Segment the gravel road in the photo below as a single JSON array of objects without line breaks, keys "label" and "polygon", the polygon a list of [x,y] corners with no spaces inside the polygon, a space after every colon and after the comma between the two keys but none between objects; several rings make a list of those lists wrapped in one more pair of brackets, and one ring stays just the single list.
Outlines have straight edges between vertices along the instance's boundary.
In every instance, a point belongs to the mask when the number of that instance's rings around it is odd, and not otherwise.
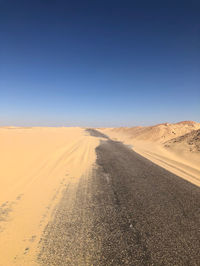
[{"label": "gravel road", "polygon": [[70,182],[64,191],[61,201],[56,207],[52,221],[47,225],[40,243],[40,253],[38,259],[39,264],[44,265],[160,265],[200,265],[200,188],[197,187],[160,167],[136,153],[128,147],[119,142],[113,141],[94,129],[88,129],[87,133],[95,137],[101,137],[101,144],[96,148],[97,160],[93,170],[80,178],[79,182]]}]

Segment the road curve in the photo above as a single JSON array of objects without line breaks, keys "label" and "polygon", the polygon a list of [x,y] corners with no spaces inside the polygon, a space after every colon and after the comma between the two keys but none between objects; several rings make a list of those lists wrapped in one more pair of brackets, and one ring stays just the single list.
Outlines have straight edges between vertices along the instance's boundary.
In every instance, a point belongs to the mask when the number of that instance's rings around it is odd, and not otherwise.
[{"label": "road curve", "polygon": [[97,158],[96,166],[91,173],[86,174],[81,178],[79,183],[72,183],[68,185],[59,204],[55,210],[53,219],[47,226],[41,240],[38,261],[40,265],[200,265],[199,241],[200,237],[199,231],[200,225],[200,188],[199,188],[158,166],[136,153],[128,147],[119,142],[113,141],[96,130],[90,129],[86,131],[93,136],[102,138],[101,144],[96,148]]}]

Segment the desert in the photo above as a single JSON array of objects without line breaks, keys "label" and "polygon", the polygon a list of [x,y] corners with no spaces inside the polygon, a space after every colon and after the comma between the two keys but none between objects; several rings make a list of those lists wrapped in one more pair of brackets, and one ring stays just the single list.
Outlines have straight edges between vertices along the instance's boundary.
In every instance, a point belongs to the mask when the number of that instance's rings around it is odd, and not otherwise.
[{"label": "desert", "polygon": [[0,266],[173,266],[200,266],[200,66],[200,1],[160,1],[156,0],[130,1],[103,0],[99,1],[83,0],[54,1],[46,0],[0,0],[0,225]]},{"label": "desert", "polygon": [[[158,165],[177,175],[180,179],[184,179],[198,186],[200,185],[199,150],[199,132],[200,124],[193,122],[180,122],[182,123],[156,125],[152,127],[114,128],[89,129],[76,127],[72,128],[22,127],[0,127],[0,158],[1,162],[0,179],[0,186],[1,190],[0,197],[0,233],[1,265],[47,265],[49,260],[53,266],[52,255],[55,251],[47,255],[48,261],[41,251],[47,249],[49,253],[50,247],[43,247],[47,231],[49,235],[47,242],[55,238],[47,229],[59,215],[57,214],[63,201],[62,196],[66,194],[64,210],[66,214],[76,211],[82,218],[81,208],[89,208],[87,194],[83,194],[77,210],[73,207],[77,200],[78,195],[84,189],[88,187],[94,175],[94,169],[98,168],[98,148],[107,138],[132,150]],[[73,256],[69,258],[69,264],[77,263],[81,265],[86,263],[80,254],[76,253],[77,258]],[[80,225],[84,227],[86,231],[90,229],[93,218],[89,221],[84,215],[84,223]],[[88,247],[95,254],[98,243],[93,241]],[[55,265],[62,265],[63,261],[54,256]],[[97,259],[88,254],[88,264]],[[101,174],[109,183],[109,174]],[[77,247],[75,246],[70,254],[74,253]],[[70,219],[61,214],[62,219]],[[80,242],[80,236],[75,235]],[[84,188],[80,187],[84,181]],[[88,218],[92,214],[88,213]]]}]

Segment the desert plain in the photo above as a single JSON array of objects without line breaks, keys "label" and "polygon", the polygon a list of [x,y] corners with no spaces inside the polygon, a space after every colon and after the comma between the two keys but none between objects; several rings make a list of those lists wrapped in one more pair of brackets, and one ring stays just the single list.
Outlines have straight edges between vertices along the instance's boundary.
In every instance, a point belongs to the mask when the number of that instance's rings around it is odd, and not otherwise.
[{"label": "desert plain", "polygon": [[[200,123],[185,121],[173,124],[166,123],[148,127],[114,128],[104,128],[90,129],[75,127],[0,127],[0,254],[0,265],[126,265],[130,265],[131,261],[135,265],[148,265],[170,264],[179,265],[188,259],[186,265],[197,265],[200,260],[198,249],[198,243],[200,180]],[[162,227],[168,218],[169,220],[164,231]],[[178,213],[182,207],[183,211]]]}]

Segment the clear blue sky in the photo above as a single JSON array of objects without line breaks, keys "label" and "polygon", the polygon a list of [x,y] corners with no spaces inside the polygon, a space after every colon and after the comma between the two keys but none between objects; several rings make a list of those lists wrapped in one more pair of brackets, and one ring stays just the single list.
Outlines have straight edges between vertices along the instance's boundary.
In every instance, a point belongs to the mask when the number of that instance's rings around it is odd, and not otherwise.
[{"label": "clear blue sky", "polygon": [[184,120],[194,120],[200,122],[200,0],[187,0],[147,1],[137,0],[82,0],[78,1],[44,0],[16,0],[0,0],[0,125],[9,125],[34,126],[38,125],[53,126],[65,125],[90,126],[124,126],[156,124],[162,122],[174,122]]}]

